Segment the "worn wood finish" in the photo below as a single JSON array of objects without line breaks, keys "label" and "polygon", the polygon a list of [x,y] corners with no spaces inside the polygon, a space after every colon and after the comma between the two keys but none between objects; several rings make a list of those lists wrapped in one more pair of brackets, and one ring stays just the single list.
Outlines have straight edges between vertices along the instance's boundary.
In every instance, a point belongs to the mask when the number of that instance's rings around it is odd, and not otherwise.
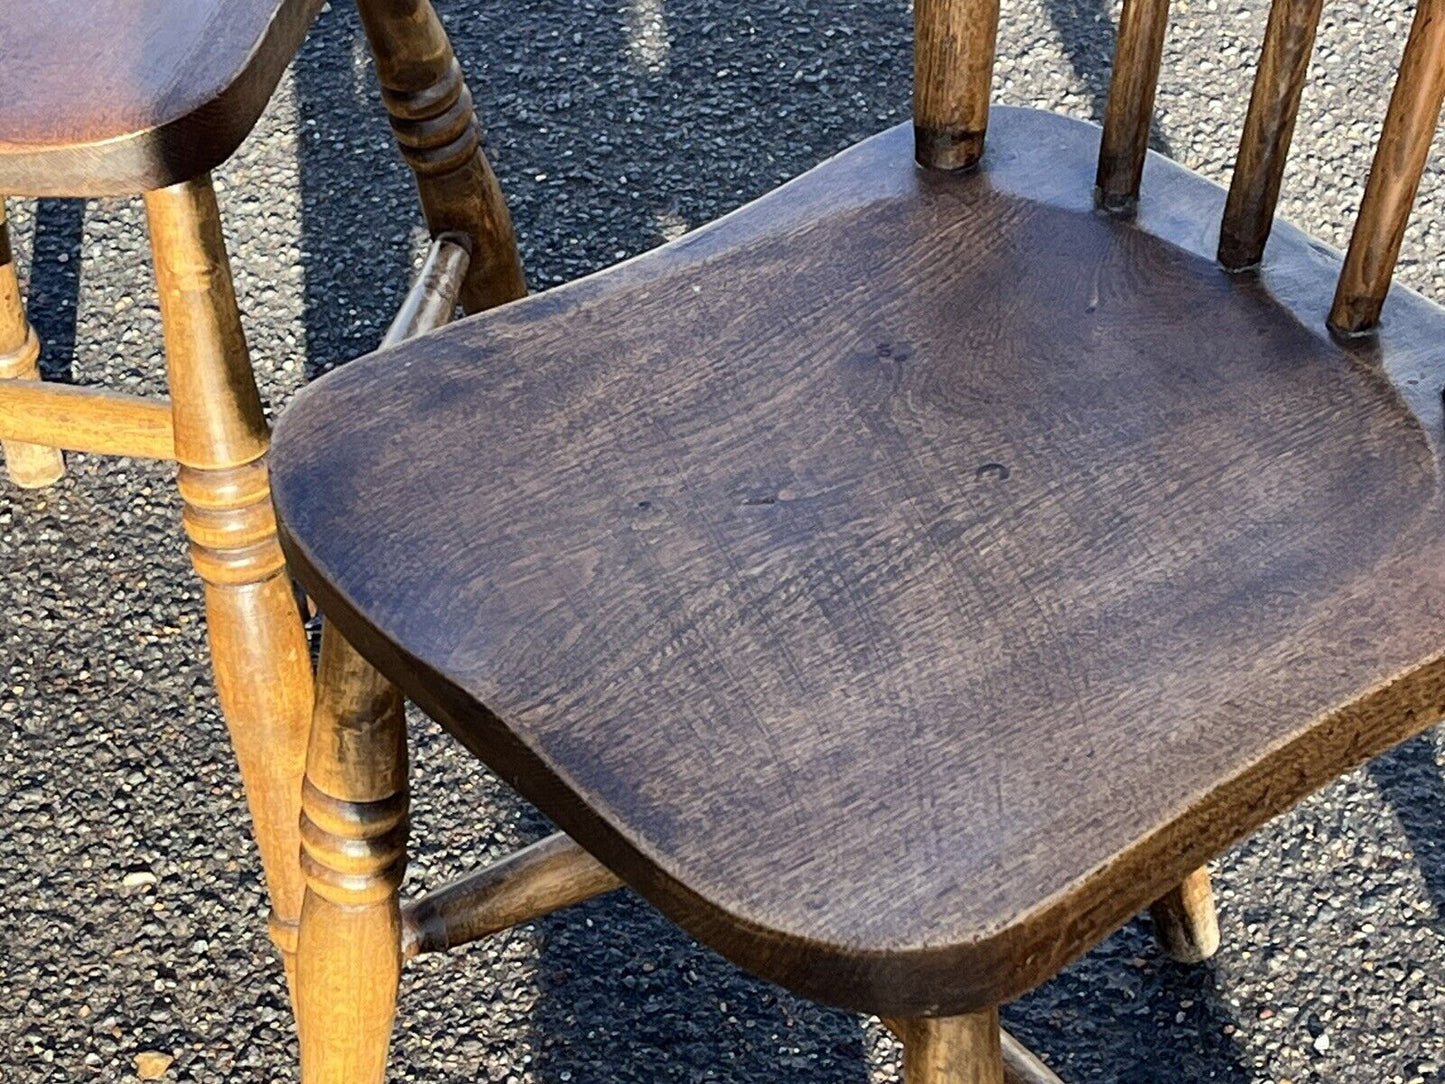
[{"label": "worn wood finish", "polygon": [[454,230],[471,238],[471,259],[461,297],[463,310],[472,313],[525,296],[526,286],[511,220],[501,189],[483,151],[480,125],[473,111],[472,98],[441,23],[429,0],[356,0],[375,59],[383,97],[400,151],[414,172],[425,217],[433,236]]},{"label": "worn wood finish", "polygon": [[556,833],[464,878],[425,895],[404,908],[404,949],[406,957],[460,946],[620,888],[622,881],[563,833]]},{"label": "worn wood finish", "polygon": [[455,313],[459,295],[469,262],[468,240],[464,235],[448,234],[434,240],[418,275],[381,342],[380,348],[388,347],[449,322]]},{"label": "worn wood finish", "polygon": [[1218,950],[1220,938],[1213,890],[1207,870],[1201,867],[1151,906],[1151,916],[1156,939],[1162,949],[1175,961],[1190,964],[1200,962],[1212,956]]},{"label": "worn wood finish", "polygon": [[1239,270],[1259,264],[1270,232],[1322,6],[1322,0],[1272,0],[1265,38],[1229,191],[1217,254],[1220,263],[1229,270]]},{"label": "worn wood finish", "polygon": [[1118,34],[1095,183],[1097,203],[1110,212],[1131,211],[1137,202],[1145,159],[1168,19],[1168,0],[1124,0]]},{"label": "worn wood finish", "polygon": [[297,862],[300,791],[312,703],[312,681],[308,649],[293,591],[276,538],[265,457],[269,437],[241,328],[215,197],[208,177],[148,193],[146,203],[165,340],[184,525],[195,567],[205,585],[206,612],[217,693],[240,767],[273,906],[271,931],[290,968],[303,887]]},{"label": "worn wood finish", "polygon": [[306,881],[297,966],[296,999],[303,1084],[382,1084],[402,961],[402,919],[397,893],[405,872],[408,799],[404,706],[400,694],[351,647],[332,625],[323,630],[314,717],[304,785],[301,859]]},{"label": "worn wood finish", "polygon": [[888,1022],[904,1046],[904,1084],[1007,1084],[1000,1042],[999,1012],[994,1008],[959,1017],[910,1019]]},{"label": "worn wood finish", "polygon": [[0,11],[0,193],[69,197],[136,194],[199,177],[228,158],[254,125],[323,0],[6,0]]},{"label": "worn wood finish", "polygon": [[1445,97],[1445,0],[1419,0],[1340,278],[1330,316],[1330,325],[1342,333],[1353,334],[1367,331],[1378,323]]},{"label": "worn wood finish", "polygon": [[928,168],[947,170],[966,169],[976,164],[983,154],[999,15],[998,0],[915,0],[915,69],[913,105],[916,161]]},{"label": "worn wood finish", "polygon": [[[0,381],[37,382],[41,379],[38,364],[40,344],[28,321],[20,293],[10,243],[4,203],[0,199]],[[2,443],[7,472],[14,483],[24,488],[42,488],[59,480],[64,474],[64,460],[57,448],[5,438]],[[22,435],[0,424],[0,438]],[[0,383],[0,396],[10,389],[8,384]]]},{"label": "worn wood finish", "polygon": [[1258,276],[1229,276],[1213,261],[1223,190],[1157,155],[1136,220],[1094,214],[1090,191],[1098,128],[1042,112],[996,108],[982,168],[964,175],[916,170],[907,127],[871,139],[743,210],[627,264],[346,366],[301,392],[279,429],[274,484],[292,566],[326,613],[383,670],[583,846],[694,935],[755,972],[824,1002],[897,1016],[957,1015],[1005,1002],[1052,975],[1275,812],[1445,713],[1445,518],[1440,491],[1445,312],[1399,288],[1392,322],[1375,340],[1337,341],[1323,327],[1339,259],[1283,223]]},{"label": "worn wood finish", "polygon": [[169,402],[95,388],[48,384],[33,379],[0,384],[0,435],[6,439],[8,449],[13,440],[68,451],[162,459],[174,459],[172,411]]}]

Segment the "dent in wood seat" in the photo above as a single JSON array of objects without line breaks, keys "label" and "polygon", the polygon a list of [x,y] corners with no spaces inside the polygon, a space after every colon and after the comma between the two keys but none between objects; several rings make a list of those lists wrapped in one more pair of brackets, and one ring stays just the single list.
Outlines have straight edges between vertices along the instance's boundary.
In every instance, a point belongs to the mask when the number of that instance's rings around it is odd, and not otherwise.
[{"label": "dent in wood seat", "polygon": [[323,0],[4,0],[0,12],[0,193],[68,197],[135,194],[199,177],[224,161],[250,132]]},{"label": "dent in wood seat", "polygon": [[896,1016],[963,1014],[1008,1000],[1055,973],[1226,845],[1349,766],[1438,719],[1445,708],[1445,530],[1439,498],[1443,312],[1396,289],[1378,340],[1337,344],[1323,329],[1339,256],[1282,223],[1258,276],[1229,276],[1211,261],[1224,191],[1151,153],[1134,222],[1092,212],[1097,127],[1035,111],[997,109],[980,171],[950,176],[915,170],[906,128],[879,135],[716,224],[622,266],[345,367],[304,391],[279,426],[272,471],[289,554],[302,581],[352,642],[559,825],[693,934],[753,970],[820,1001]]}]

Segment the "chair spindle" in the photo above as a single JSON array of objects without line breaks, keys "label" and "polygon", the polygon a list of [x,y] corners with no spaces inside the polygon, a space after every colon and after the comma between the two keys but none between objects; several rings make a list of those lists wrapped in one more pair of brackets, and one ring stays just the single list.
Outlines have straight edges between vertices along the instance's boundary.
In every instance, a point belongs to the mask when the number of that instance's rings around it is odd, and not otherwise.
[{"label": "chair spindle", "polygon": [[1445,0],[1420,0],[1411,28],[1331,310],[1329,326],[1347,335],[1367,331],[1378,322],[1445,96]]},{"label": "chair spindle", "polygon": [[1168,0],[1124,0],[1104,125],[1096,182],[1096,197],[1101,208],[1115,212],[1129,211],[1136,205],[1144,164],[1168,18]]},{"label": "chair spindle", "polygon": [[999,14],[999,0],[915,0],[915,67],[914,118],[917,162],[928,169],[961,170],[976,165],[983,154]]},{"label": "chair spindle", "polygon": [[1273,0],[1223,219],[1218,250],[1218,261],[1228,270],[1237,271],[1259,264],[1269,236],[1322,7],[1322,0]]}]

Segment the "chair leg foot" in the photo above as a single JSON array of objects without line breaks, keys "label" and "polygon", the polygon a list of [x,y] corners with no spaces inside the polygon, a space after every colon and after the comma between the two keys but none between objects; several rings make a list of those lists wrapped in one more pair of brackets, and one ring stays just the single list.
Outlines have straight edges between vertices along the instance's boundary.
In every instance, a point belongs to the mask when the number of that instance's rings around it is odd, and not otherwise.
[{"label": "chair leg foot", "polygon": [[217,694],[241,772],[273,907],[271,931],[291,974],[303,887],[299,861],[300,792],[311,716],[312,682],[308,644],[277,538],[265,460],[269,436],[240,324],[214,191],[205,177],[147,194],[146,201],[165,338],[184,524],[195,566],[205,586],[206,612]]},{"label": "chair leg foot", "polygon": [[[28,322],[19,291],[18,280],[11,252],[3,202],[0,202],[0,379],[39,380],[39,342]],[[35,489],[47,487],[63,477],[65,469],[62,453],[56,448],[16,441],[3,441],[3,449],[7,472],[14,483],[22,488]]]},{"label": "chair leg foot", "polygon": [[1156,941],[1169,957],[1180,963],[1199,963],[1211,957],[1219,947],[1220,937],[1213,891],[1208,872],[1201,866],[1167,894],[1150,907]]},{"label": "chair leg foot", "polygon": [[303,796],[302,863],[306,879],[297,964],[297,1000],[303,1084],[383,1084],[402,963],[402,917],[397,893],[404,874],[408,803],[404,711],[400,693],[364,661],[330,624],[324,628],[314,720]]}]

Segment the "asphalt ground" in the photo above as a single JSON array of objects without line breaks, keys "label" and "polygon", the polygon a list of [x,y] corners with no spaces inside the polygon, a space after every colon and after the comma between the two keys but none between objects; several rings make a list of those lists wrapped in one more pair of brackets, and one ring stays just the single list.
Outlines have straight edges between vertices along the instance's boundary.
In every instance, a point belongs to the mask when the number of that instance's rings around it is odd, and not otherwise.
[{"label": "asphalt ground", "polygon": [[[173,1059],[164,1080],[293,1081],[294,1044],[279,971],[264,936],[262,885],[207,668],[198,588],[186,561],[169,467],[74,455],[63,483],[34,495],[0,484],[0,886],[0,1082],[132,1079],[141,1053]],[[489,152],[509,195],[534,289],[563,282],[645,249],[732,208],[908,114],[909,16],[904,0],[464,0],[441,5],[487,126]],[[1138,921],[1003,1015],[1069,1082],[1424,1082],[1440,1077],[1445,1007],[1445,785],[1438,734],[1428,733],[1308,801],[1218,862],[1224,948],[1209,965],[1186,969],[1163,960]],[[747,976],[685,937],[638,899],[620,894],[407,970],[392,1061],[396,1081],[777,1081],[852,1084],[897,1079],[898,1049],[875,1022],[812,1006]],[[321,18],[258,129],[218,177],[240,299],[265,397],[273,410],[316,373],[364,352],[377,341],[424,247],[407,174],[391,148],[353,9],[338,1]],[[163,391],[161,340],[140,209],[135,201],[12,201],[17,248],[49,376],[143,392]],[[1411,11],[1397,0],[1327,4],[1282,200],[1282,212],[1336,246],[1345,243]],[[1175,0],[1157,109],[1156,147],[1211,177],[1227,180],[1267,4]],[[546,824],[424,719],[415,719],[413,888],[427,888],[545,832]],[[996,84],[998,99],[1100,118],[1118,10],[1100,0],[1005,0]],[[1444,301],[1445,189],[1439,164],[1428,170],[1400,269],[1401,280]]]}]

